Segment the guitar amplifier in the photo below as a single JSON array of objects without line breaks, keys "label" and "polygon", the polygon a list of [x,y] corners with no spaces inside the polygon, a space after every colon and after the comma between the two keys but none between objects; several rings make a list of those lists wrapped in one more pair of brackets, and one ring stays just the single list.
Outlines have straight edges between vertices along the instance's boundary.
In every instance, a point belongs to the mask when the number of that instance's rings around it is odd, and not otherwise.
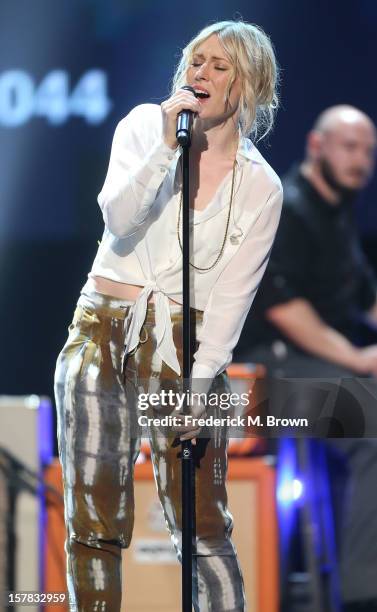
[{"label": "guitar amplifier", "polygon": [[[278,570],[278,540],[275,501],[275,470],[266,459],[261,458],[230,459],[228,465],[228,477],[227,486],[229,507],[234,519],[233,541],[236,547],[244,579],[247,605],[249,612],[278,612],[279,587]],[[176,612],[181,609],[181,566],[177,561],[173,547],[167,532],[157,494],[150,461],[135,466],[135,522],[132,541],[129,549],[123,551],[123,583],[124,587],[121,612]]]},{"label": "guitar amplifier", "polygon": [[[244,578],[247,603],[249,612],[278,612],[279,604],[278,538],[275,499],[275,469],[266,458],[261,457],[230,459],[228,465],[228,484],[229,508],[234,518],[233,540],[236,546]],[[121,612],[176,612],[181,609],[181,568],[167,532],[161,507],[158,498],[150,459],[135,465],[135,501],[136,509],[133,536],[130,548],[122,551],[122,578],[123,588]],[[45,577],[45,589],[51,592],[66,592],[65,571],[66,560],[64,545],[66,534],[63,516],[63,506],[55,503],[48,506]],[[45,479],[56,489],[63,493],[61,466],[57,457],[45,471]],[[68,612],[68,605],[45,607],[46,612]]]}]

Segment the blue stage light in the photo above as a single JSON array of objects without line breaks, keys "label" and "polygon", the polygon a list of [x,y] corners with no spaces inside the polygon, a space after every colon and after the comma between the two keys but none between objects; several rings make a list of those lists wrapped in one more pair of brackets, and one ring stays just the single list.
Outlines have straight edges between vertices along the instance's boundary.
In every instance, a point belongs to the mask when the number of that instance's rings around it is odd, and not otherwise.
[{"label": "blue stage light", "polygon": [[304,492],[304,484],[300,479],[292,477],[288,477],[283,480],[278,487],[277,492],[277,498],[280,504],[289,504],[297,501],[303,496]]},{"label": "blue stage light", "polygon": [[303,496],[304,489],[304,486],[302,481],[296,478],[293,481],[293,498],[295,502]]}]

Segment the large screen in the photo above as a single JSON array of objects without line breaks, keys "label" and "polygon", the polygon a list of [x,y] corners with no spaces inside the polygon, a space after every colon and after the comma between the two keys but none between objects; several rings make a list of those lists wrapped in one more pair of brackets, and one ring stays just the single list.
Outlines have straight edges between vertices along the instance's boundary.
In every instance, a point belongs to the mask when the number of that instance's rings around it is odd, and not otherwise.
[{"label": "large screen", "polygon": [[[102,220],[96,199],[105,177],[113,132],[118,121],[135,105],[144,102],[159,103],[168,96],[170,81],[182,47],[205,25],[214,21],[240,17],[259,24],[271,35],[282,70],[281,108],[273,135],[260,149],[280,174],[303,155],[306,135],[318,113],[327,106],[341,102],[352,103],[375,115],[376,89],[372,48],[376,47],[377,31],[375,2],[364,0],[356,5],[348,0],[339,4],[279,2],[275,0],[253,3],[241,0],[235,8],[233,2],[208,2],[198,11],[190,4],[184,12],[173,2],[155,3],[149,0],[139,2],[116,0],[66,0],[59,2],[48,0],[3,0],[0,9],[0,240],[49,240],[101,235]],[[369,232],[377,230],[376,188],[372,186],[359,222]]]}]

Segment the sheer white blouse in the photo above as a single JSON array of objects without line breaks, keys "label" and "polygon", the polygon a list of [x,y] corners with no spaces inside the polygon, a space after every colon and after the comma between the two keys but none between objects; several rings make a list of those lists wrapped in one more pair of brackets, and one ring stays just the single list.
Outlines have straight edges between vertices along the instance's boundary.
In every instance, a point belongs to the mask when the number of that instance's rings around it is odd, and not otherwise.
[{"label": "sheer white blouse", "polygon": [[[159,105],[143,104],[134,108],[116,127],[107,175],[98,199],[105,225],[104,233],[88,279],[96,275],[120,282],[144,286],[134,306],[134,314],[125,344],[128,353],[138,344],[146,313],[148,296],[153,292],[156,305],[156,329],[158,341],[157,353],[177,374],[181,373],[173,340],[168,297],[182,304],[182,254],[177,235],[177,224],[180,195],[180,148],[174,151],[163,142],[161,110]],[[245,320],[265,270],[279,221],[282,203],[282,188],[279,178],[249,139],[243,137],[240,132],[236,163],[235,188],[227,241],[221,258],[211,271],[203,272],[191,268],[190,305],[203,311],[203,323],[198,335],[199,347],[194,356],[194,363],[191,374],[192,379],[201,379],[201,391],[208,390],[212,379],[230,364],[233,350],[238,340]],[[220,251],[224,235],[228,213],[232,171],[223,180],[212,200],[204,210],[190,210],[193,227],[193,242],[191,262],[200,267],[209,267]]]}]

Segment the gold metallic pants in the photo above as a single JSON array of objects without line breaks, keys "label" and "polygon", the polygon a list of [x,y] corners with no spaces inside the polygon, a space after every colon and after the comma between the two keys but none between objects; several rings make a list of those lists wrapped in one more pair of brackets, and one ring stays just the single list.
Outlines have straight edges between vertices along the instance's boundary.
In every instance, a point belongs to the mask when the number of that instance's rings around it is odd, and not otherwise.
[{"label": "gold metallic pants", "polygon": [[[70,326],[68,339],[58,357],[55,374],[55,395],[57,411],[59,455],[63,471],[65,513],[68,592],[71,600],[71,610],[79,612],[119,612],[121,602],[121,549],[130,546],[134,520],[133,472],[140,446],[137,403],[138,393],[158,392],[162,389],[182,390],[182,379],[159,358],[156,347],[154,304],[149,304],[138,347],[124,359],[124,338],[132,319],[132,303],[93,292],[81,295]],[[228,510],[225,482],[227,467],[227,440],[223,430],[208,439],[199,439],[195,449],[200,467],[195,469],[196,493],[195,507],[196,521],[196,545],[193,563],[193,599],[195,612],[242,612],[246,609],[242,576],[234,547],[230,538],[233,526],[232,517]],[[168,430],[163,433],[152,426],[149,432],[154,473],[167,526],[179,560],[181,560],[181,461],[177,456],[181,448],[171,446],[176,434]],[[171,305],[173,336],[179,360],[182,365],[182,306]],[[229,392],[229,383],[225,372],[215,378],[211,392]],[[202,313],[193,309],[194,328],[198,329],[202,321]],[[152,409],[160,414],[167,408]]]}]

